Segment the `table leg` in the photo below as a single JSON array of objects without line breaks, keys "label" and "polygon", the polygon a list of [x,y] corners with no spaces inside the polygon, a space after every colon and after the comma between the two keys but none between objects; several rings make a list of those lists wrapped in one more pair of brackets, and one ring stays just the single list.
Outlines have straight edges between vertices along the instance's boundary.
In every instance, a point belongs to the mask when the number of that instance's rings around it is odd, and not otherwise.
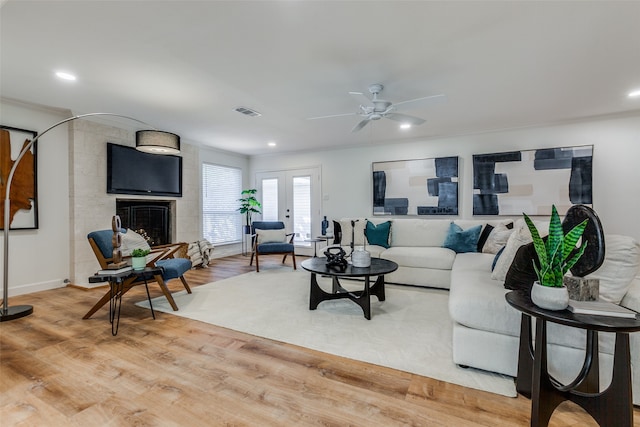
[{"label": "table leg", "polygon": [[[592,388],[597,377],[590,372],[598,369],[598,365],[594,365],[588,353],[581,373],[572,384],[565,386],[559,385],[549,376],[547,364],[546,321],[537,318],[535,349],[532,384],[532,402],[531,427],[547,426],[551,416],[557,406],[567,399],[577,404],[587,411],[603,427],[633,427],[633,415],[629,336],[625,333],[617,333],[614,354],[613,375],[611,385],[600,394],[597,389],[589,393],[582,390]],[[589,350],[597,352],[597,334],[591,344],[595,341],[596,345]],[[594,330],[587,333],[598,334]]]},{"label": "table leg", "polygon": [[531,399],[533,362],[533,351],[532,332],[531,328],[532,324],[531,317],[523,313],[521,319],[518,365],[516,384],[517,392]]},{"label": "table leg", "polygon": [[118,334],[119,324],[121,309],[123,290],[123,286],[122,282],[110,282],[110,287],[109,314],[109,320],[110,318],[112,337]]},{"label": "table leg", "polygon": [[147,295],[150,308],[152,314],[152,318],[155,320],[156,319],[155,314],[150,296],[150,295],[148,287],[148,282],[146,278],[144,278],[144,281]]}]

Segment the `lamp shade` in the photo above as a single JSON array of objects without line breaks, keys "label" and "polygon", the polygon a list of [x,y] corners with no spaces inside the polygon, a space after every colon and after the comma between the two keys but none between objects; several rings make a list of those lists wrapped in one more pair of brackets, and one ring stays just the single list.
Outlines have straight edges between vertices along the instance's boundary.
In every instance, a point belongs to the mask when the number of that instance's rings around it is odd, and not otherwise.
[{"label": "lamp shade", "polygon": [[136,150],[154,154],[178,154],[180,151],[180,137],[173,133],[155,130],[144,130],[136,132]]}]

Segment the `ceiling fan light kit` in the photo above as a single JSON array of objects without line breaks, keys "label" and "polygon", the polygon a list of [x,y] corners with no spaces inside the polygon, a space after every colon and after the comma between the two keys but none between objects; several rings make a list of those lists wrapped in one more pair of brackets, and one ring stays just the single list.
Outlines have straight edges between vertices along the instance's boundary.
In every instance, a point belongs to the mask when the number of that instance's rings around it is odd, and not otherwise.
[{"label": "ceiling fan light kit", "polygon": [[389,101],[378,98],[384,87],[382,84],[377,83],[369,86],[368,90],[373,95],[371,99],[367,97],[361,92],[349,92],[350,95],[362,97],[367,103],[361,104],[357,113],[351,113],[322,116],[309,118],[309,120],[321,119],[357,115],[364,118],[352,128],[352,132],[358,132],[363,128],[371,121],[376,121],[384,118],[403,123],[400,128],[407,129],[414,125],[420,125],[426,122],[421,118],[397,112],[400,109],[407,109],[413,107],[417,107],[419,103],[423,105],[437,101],[444,100],[445,96],[441,94],[423,97],[400,102],[395,104]]}]

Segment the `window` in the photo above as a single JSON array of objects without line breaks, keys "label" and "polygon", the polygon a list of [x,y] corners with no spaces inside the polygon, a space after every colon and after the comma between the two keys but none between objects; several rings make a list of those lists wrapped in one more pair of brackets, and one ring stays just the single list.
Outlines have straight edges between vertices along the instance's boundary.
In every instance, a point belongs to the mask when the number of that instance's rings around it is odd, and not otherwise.
[{"label": "window", "polygon": [[262,217],[264,221],[278,221],[278,179],[276,178],[262,179]]},{"label": "window", "polygon": [[202,169],[203,231],[204,238],[215,244],[238,242],[242,240],[242,225],[243,217],[237,210],[239,206],[238,200],[241,196],[242,186],[242,171],[236,168],[203,163]]}]

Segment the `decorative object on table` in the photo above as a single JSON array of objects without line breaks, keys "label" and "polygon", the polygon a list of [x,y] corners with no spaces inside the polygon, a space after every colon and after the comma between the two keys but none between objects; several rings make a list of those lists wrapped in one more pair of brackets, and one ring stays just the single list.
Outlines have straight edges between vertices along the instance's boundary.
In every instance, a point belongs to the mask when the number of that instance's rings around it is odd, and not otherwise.
[{"label": "decorative object on table", "polygon": [[[118,117],[150,126],[146,123],[131,117],[112,113],[88,113],[75,116],[59,121],[48,128],[38,135],[36,133],[33,139],[25,144],[13,163],[6,179],[4,213],[4,227],[3,232],[4,236],[3,291],[3,305],[0,314],[0,322],[12,320],[30,315],[33,311],[33,307],[29,305],[23,305],[11,307],[8,306],[9,254],[9,235],[8,230],[10,226],[11,198],[11,184],[22,159],[29,157],[32,149],[40,138],[56,127],[68,122],[83,118],[94,116],[107,116]],[[152,129],[149,133],[157,133],[153,139],[158,143],[157,150],[153,151],[158,154],[164,154],[165,147],[171,147],[179,151],[180,145],[180,137],[177,135]],[[151,141],[147,141],[145,150],[149,150],[154,148]]]},{"label": "decorative object on table", "polygon": [[348,263],[346,259],[346,252],[340,247],[330,247],[325,250],[324,254],[327,260],[326,263],[327,267],[336,269],[340,271],[344,271],[347,267]]},{"label": "decorative object on table", "polygon": [[[37,165],[36,144],[24,154],[23,160],[14,172],[14,184],[10,196],[11,204],[9,212],[9,219],[10,229],[38,229],[37,176]],[[11,151],[20,152],[32,139],[37,137],[37,132],[0,125],[0,194],[4,194],[6,190],[6,184],[11,168],[20,160],[12,161]],[[21,148],[12,150],[12,142],[17,148],[19,143],[23,143]]]},{"label": "decorative object on table", "polygon": [[358,221],[359,223],[359,220],[357,218],[356,220],[352,220],[350,221],[351,225],[351,235],[350,248],[350,252],[349,256],[351,256],[354,251],[355,245],[355,226]]},{"label": "decorative object on table", "polygon": [[[366,249],[366,245],[367,239],[365,235],[362,247],[355,251],[352,251],[351,255],[352,267],[365,268],[371,266],[371,257],[370,253]],[[352,226],[352,232],[354,232],[355,226]],[[367,221],[367,225],[371,222]],[[366,235],[366,229],[364,234]],[[355,221],[353,224],[355,225]]]},{"label": "decorative object on table", "polygon": [[[376,162],[372,163],[373,177],[373,215],[458,215],[458,157],[444,157],[437,158],[408,160],[400,161]],[[416,210],[409,211],[410,207]]]},{"label": "decorative object on table", "polygon": [[558,206],[570,206],[574,204],[592,204],[592,168],[593,146],[578,146],[473,155],[473,215],[520,215],[521,206],[531,206],[526,213],[530,215],[549,215],[548,206],[554,204]]},{"label": "decorative object on table", "polygon": [[561,310],[566,309],[569,301],[568,291],[563,282],[563,276],[580,258],[588,245],[585,241],[576,251],[576,245],[583,233],[588,221],[587,219],[572,228],[565,234],[556,208],[553,204],[551,218],[549,226],[549,233],[545,243],[532,220],[524,213],[524,218],[533,240],[533,245],[538,259],[539,265],[534,264],[534,269],[539,280],[534,282],[531,292],[531,300],[541,308],[552,310]]},{"label": "decorative object on table", "polygon": [[634,311],[616,304],[607,301],[603,301],[570,301],[568,308],[568,310],[576,314],[582,314],[613,317],[630,318],[635,319],[638,313]]},{"label": "decorative object on table", "polygon": [[327,230],[329,226],[329,221],[328,221],[326,216],[324,216],[321,225],[321,235],[324,236],[327,234]]},{"label": "decorative object on table", "polygon": [[351,259],[353,267],[357,267],[362,268],[371,266],[371,256],[369,252],[364,248],[359,248],[351,254]]},{"label": "decorative object on table", "polygon": [[563,221],[563,230],[568,230],[586,219],[588,223],[582,235],[582,241],[588,243],[586,250],[576,264],[570,269],[572,276],[564,276],[564,282],[568,289],[570,299],[580,301],[594,301],[599,299],[599,279],[589,278],[588,280],[585,276],[598,270],[604,261],[605,257],[605,240],[603,228],[598,216],[593,209],[584,205],[573,205],[567,212]]},{"label": "decorative object on table", "polygon": [[134,270],[141,270],[145,268],[147,263],[146,260],[146,256],[150,254],[150,250],[143,249],[137,248],[139,249],[134,249],[131,253],[131,265]]},{"label": "decorative object on table", "polygon": [[120,232],[121,228],[121,221],[119,215],[114,215],[112,219],[112,228],[113,232],[112,243],[113,248],[112,253],[112,261],[107,267],[107,269],[116,270],[123,268],[127,265],[126,261],[123,261],[122,256],[121,248],[122,242],[122,236]]},{"label": "decorative object on table", "polygon": [[240,201],[240,206],[237,210],[245,216],[244,235],[251,234],[252,215],[255,213],[260,214],[261,203],[256,199],[255,194],[257,193],[257,189],[246,189],[241,192],[242,198],[236,200]]}]

